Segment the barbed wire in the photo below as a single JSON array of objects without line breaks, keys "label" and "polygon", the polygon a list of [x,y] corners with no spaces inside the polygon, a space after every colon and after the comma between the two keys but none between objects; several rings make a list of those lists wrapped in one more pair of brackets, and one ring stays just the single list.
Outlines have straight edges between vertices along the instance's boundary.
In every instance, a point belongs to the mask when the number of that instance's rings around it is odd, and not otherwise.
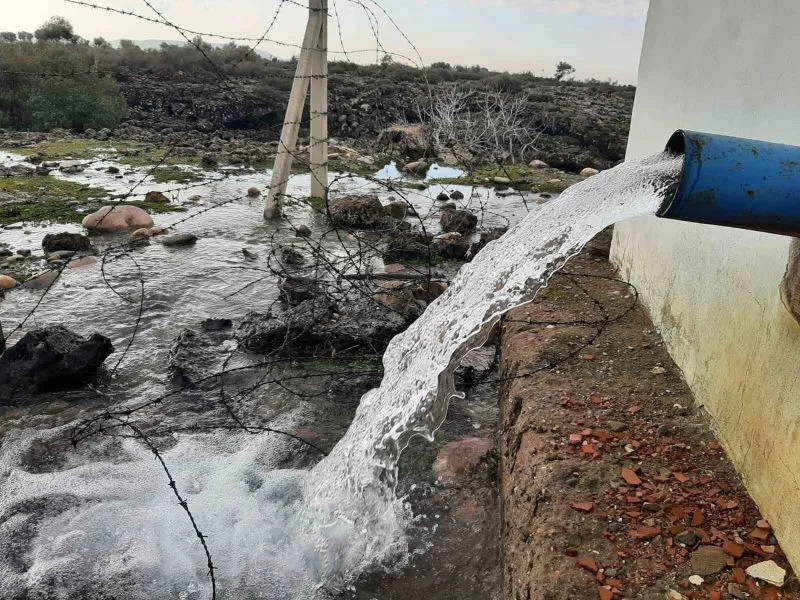
[{"label": "barbed wire", "polygon": [[[401,183],[381,180],[373,176],[342,173],[323,183],[327,193],[320,203],[301,195],[283,193],[283,200],[299,203],[313,215],[321,215],[329,225],[314,238],[300,238],[294,241],[313,259],[306,265],[286,264],[283,235],[298,228],[290,215],[272,232],[266,266],[241,266],[258,274],[254,280],[226,295],[226,300],[260,284],[304,276],[328,298],[345,303],[352,296],[405,318],[405,313],[375,299],[378,292],[401,300],[409,289],[435,282],[450,283],[436,268],[439,258],[433,247],[429,221],[439,212],[431,191],[407,189]],[[218,583],[207,539],[184,496],[180,492],[157,441],[164,436],[220,431],[260,435],[273,434],[289,439],[324,456],[327,450],[305,437],[244,416],[241,408],[255,393],[274,386],[297,398],[308,400],[321,397],[326,391],[309,392],[292,386],[308,380],[341,381],[361,377],[379,377],[383,371],[379,368],[303,369],[303,364],[327,353],[326,360],[336,362],[380,359],[387,341],[363,332],[350,347],[338,349],[331,341],[319,341],[317,351],[310,354],[289,350],[302,341],[305,331],[286,331],[283,341],[270,350],[259,352],[263,360],[243,366],[234,366],[234,359],[254,354],[239,344],[224,357],[220,370],[198,377],[185,376],[179,386],[133,405],[119,402],[75,424],[69,436],[74,447],[96,436],[127,437],[142,442],[157,459],[205,554],[212,600],[216,600]],[[388,224],[378,233],[341,225],[332,213],[330,189],[347,182],[352,193],[376,187],[397,196],[410,209],[402,223],[413,223],[413,233],[419,233],[428,243],[419,263],[407,266],[407,273],[385,278],[403,284],[395,288],[380,285],[383,280],[374,269],[374,259],[384,257],[386,235],[408,233],[398,224]],[[101,277],[108,290],[134,309],[130,336],[109,373],[116,377],[140,334],[148,307],[146,270],[134,255],[146,241],[128,240],[105,247],[99,258]],[[269,39],[285,3],[309,8],[295,0],[281,0],[263,34],[258,38],[235,37],[194,31],[169,21],[149,0],[142,0],[157,18],[79,0],[64,0],[72,4],[115,13],[173,28],[202,55],[217,77],[219,86],[229,92],[235,101],[242,102],[222,67],[189,35],[255,43],[230,70],[234,70],[264,42],[305,50],[302,46]],[[224,422],[165,425],[148,411],[161,409],[167,400],[202,389],[216,392],[211,403],[226,415]],[[348,0],[363,11],[376,42],[375,49],[346,50],[337,6],[332,2],[342,48],[339,52],[349,59],[349,55],[374,51],[379,62],[381,53],[415,63],[415,59],[386,50],[382,42],[377,11],[386,16],[416,53],[429,96],[433,96],[418,49],[376,0]],[[138,191],[187,139],[179,134],[155,163],[125,193],[110,196],[111,208],[101,220],[130,198],[148,195]],[[297,165],[309,169],[312,178],[317,178],[315,167],[330,165],[312,162],[312,151],[318,144],[329,144],[330,138],[311,140],[302,150],[288,147],[282,138],[278,142],[278,152],[288,152]],[[9,341],[32,319],[76,256],[47,272],[56,272],[32,308],[4,338]],[[127,260],[133,267],[133,290],[118,289],[105,267]],[[247,195],[237,195],[175,219],[165,227],[171,230],[221,207],[249,199]],[[0,71],[1,75],[44,77],[77,77],[89,75],[116,75],[115,71],[89,70],[85,72],[40,72]],[[194,183],[163,189],[162,193],[179,194],[186,190],[212,186],[233,176],[227,173]],[[479,209],[479,229],[490,217],[508,221],[508,217],[491,210],[481,198]],[[328,118],[328,112],[316,112],[286,125],[309,125],[313,119]],[[256,379],[237,388],[228,382],[235,376],[248,376],[260,372]],[[272,74],[268,76],[290,79],[312,79],[326,75]],[[431,206],[426,214],[417,213],[414,201],[422,199]],[[298,175],[290,173],[283,181],[269,183],[268,189],[282,186]],[[383,119],[381,97],[376,90],[375,99],[379,120]],[[332,239],[343,256],[332,253],[326,242]],[[468,209],[473,201],[471,193],[463,205]],[[266,310],[270,312],[278,301],[273,301]],[[291,371],[298,364],[300,374]],[[290,304],[283,313],[290,313]]]}]

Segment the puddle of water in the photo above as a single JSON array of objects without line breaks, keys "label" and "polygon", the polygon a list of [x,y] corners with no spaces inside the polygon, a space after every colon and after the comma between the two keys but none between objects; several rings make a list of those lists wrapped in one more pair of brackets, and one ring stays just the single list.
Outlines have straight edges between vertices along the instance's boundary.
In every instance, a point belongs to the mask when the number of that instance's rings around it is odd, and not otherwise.
[{"label": "puddle of water", "polygon": [[[466,175],[466,171],[458,169],[453,167],[443,166],[434,163],[428,170],[424,179],[430,180],[443,179],[456,179]],[[403,174],[398,168],[396,162],[393,161],[386,165],[374,175],[375,178],[386,181],[406,179],[411,180],[417,179]]]}]

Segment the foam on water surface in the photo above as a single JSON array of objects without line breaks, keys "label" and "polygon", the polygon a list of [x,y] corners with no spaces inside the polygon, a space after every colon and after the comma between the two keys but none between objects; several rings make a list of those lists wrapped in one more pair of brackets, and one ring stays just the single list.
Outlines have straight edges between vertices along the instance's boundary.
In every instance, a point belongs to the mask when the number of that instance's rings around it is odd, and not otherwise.
[{"label": "foam on water surface", "polygon": [[[502,238],[490,244],[459,272],[449,289],[404,333],[394,338],[384,356],[385,375],[381,386],[363,396],[352,426],[330,454],[309,471],[280,469],[280,447],[273,437],[226,433],[176,435],[173,445],[162,453],[205,536],[215,564],[220,598],[305,599],[346,584],[361,571],[383,561],[402,557],[411,514],[395,493],[398,457],[414,434],[430,439],[446,414],[448,402],[455,395],[453,371],[468,351],[481,345],[502,313],[531,299],[553,273],[598,232],[617,221],[653,213],[680,172],[681,159],[660,155],[638,162],[627,163],[575,185],[556,201],[537,207]],[[22,456],[45,438],[66,435],[63,429],[29,430],[7,435],[0,449],[0,594],[4,598],[199,598],[211,595],[203,551],[150,451],[136,440],[117,441],[91,456],[78,453],[50,473],[27,470]],[[290,413],[278,425],[289,427],[294,416]]]}]

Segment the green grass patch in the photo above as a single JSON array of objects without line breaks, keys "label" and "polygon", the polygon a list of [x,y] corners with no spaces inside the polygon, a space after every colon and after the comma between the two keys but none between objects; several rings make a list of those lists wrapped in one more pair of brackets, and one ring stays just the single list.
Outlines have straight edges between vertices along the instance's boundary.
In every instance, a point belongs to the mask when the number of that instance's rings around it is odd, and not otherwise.
[{"label": "green grass patch", "polygon": [[160,167],[153,171],[152,176],[156,183],[166,183],[170,182],[185,183],[195,182],[203,180],[203,177],[194,172],[184,170],[174,166],[170,166],[166,167]]},{"label": "green grass patch", "polygon": [[24,155],[29,158],[35,155],[39,156],[44,160],[59,160],[68,158],[77,159],[90,159],[101,153],[103,148],[116,147],[112,142],[87,139],[64,139],[60,140],[43,142],[30,147],[2,148],[0,151]]},{"label": "green grass patch", "polygon": [[60,180],[49,176],[36,176],[32,177],[13,177],[0,179],[0,191],[9,193],[36,197],[45,196],[53,196],[86,201],[107,196],[108,192],[102,189],[89,187],[73,182]]},{"label": "green grass patch", "polygon": [[[76,211],[74,206],[69,205],[72,200],[87,203],[96,202],[108,196],[108,192],[102,189],[83,186],[74,182],[64,181],[46,176],[37,176],[0,179],[0,191],[19,198],[20,201],[0,203],[0,224],[5,225],[19,221],[28,222],[49,222],[80,223],[87,213]],[[141,201],[130,201],[125,204],[139,207],[151,213],[181,212],[187,210],[182,207]]]},{"label": "green grass patch", "polygon": [[[554,169],[534,169],[526,165],[509,165],[502,168],[492,165],[488,165],[475,168],[464,177],[438,180],[435,182],[447,185],[463,185],[489,187],[512,187],[517,190],[526,191],[554,193],[561,193],[572,185],[585,179],[577,174],[559,171]],[[496,183],[494,178],[505,178],[511,180],[511,184]]]}]

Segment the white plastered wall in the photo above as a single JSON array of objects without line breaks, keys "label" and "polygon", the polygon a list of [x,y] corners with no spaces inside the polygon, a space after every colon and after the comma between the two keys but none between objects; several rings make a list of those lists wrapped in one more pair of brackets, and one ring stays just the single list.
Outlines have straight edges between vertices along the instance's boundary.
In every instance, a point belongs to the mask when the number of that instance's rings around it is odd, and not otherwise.
[{"label": "white plastered wall", "polygon": [[[790,238],[745,231],[675,222],[649,217],[616,225],[611,256],[625,278],[634,283],[699,403],[710,413],[722,443],[739,469],[748,489],[777,531],[780,540],[794,566],[800,570],[800,327],[782,306],[779,290],[789,251]],[[800,0],[651,0],[627,158],[632,160],[662,150],[672,131],[682,128],[800,145]]]}]

